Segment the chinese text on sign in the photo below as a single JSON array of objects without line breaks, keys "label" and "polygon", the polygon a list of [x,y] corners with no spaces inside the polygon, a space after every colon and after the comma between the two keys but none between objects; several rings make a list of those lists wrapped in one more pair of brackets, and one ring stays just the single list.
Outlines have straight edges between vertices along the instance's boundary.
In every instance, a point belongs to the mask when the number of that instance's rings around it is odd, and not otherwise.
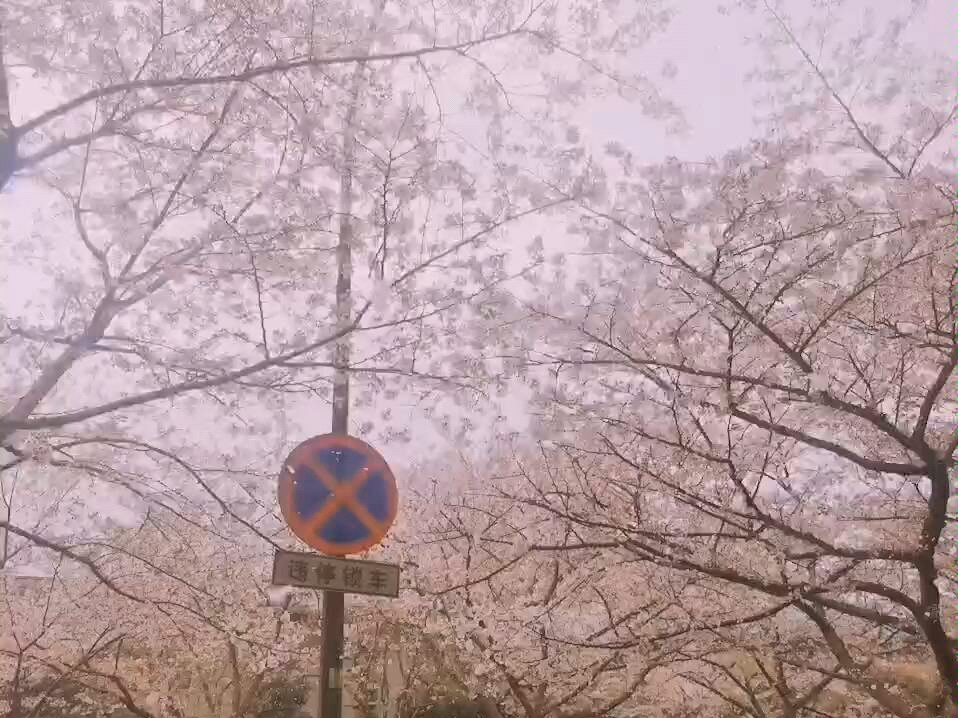
[{"label": "chinese text on sign", "polygon": [[399,592],[399,565],[336,558],[309,553],[275,551],[272,583],[276,585],[286,585],[343,592],[396,597]]}]

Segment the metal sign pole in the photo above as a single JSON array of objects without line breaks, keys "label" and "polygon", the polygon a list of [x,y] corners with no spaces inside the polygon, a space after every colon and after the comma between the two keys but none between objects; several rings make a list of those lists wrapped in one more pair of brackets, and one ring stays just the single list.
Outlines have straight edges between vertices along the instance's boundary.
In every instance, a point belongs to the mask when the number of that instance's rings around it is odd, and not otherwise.
[{"label": "metal sign pole", "polygon": [[[362,74],[362,65],[355,72],[353,96],[346,122],[346,135],[344,139],[345,165],[341,176],[340,223],[337,251],[336,313],[338,331],[343,331],[348,327],[352,317],[351,288],[352,263],[351,248],[352,235],[351,208],[353,140],[352,129]],[[342,673],[344,638],[344,593],[326,590],[323,592],[322,643],[320,656],[321,694],[319,718],[342,718]],[[332,420],[332,434],[348,435],[350,338],[342,334],[335,345]]]},{"label": "metal sign pole", "polygon": [[343,658],[344,626],[344,593],[326,590],[323,594],[323,605],[322,628],[323,639],[320,657],[320,673],[323,684],[321,688],[321,697],[320,718],[340,718],[342,711],[342,679],[341,675]]},{"label": "metal sign pole", "polygon": [[[322,638],[320,657],[320,674],[321,678],[319,718],[342,718],[342,674],[344,635],[344,593],[336,591],[323,590],[323,609],[321,626]],[[334,380],[333,401],[333,433],[347,434],[348,408],[348,376],[346,371],[337,368]],[[340,267],[340,279],[337,290],[342,279],[342,267]],[[341,354],[338,346],[336,354]]]},{"label": "metal sign pole", "polygon": [[[321,696],[319,718],[342,718],[342,671],[344,636],[344,593],[336,591],[323,590],[323,609],[321,625],[322,641],[320,656]],[[345,342],[342,338],[336,349],[337,367],[334,379],[332,433],[347,435],[348,423],[348,373],[340,364],[343,358],[348,359],[348,347],[341,348]],[[337,290],[337,306],[345,276],[346,292],[348,292],[349,279],[340,263]]]}]

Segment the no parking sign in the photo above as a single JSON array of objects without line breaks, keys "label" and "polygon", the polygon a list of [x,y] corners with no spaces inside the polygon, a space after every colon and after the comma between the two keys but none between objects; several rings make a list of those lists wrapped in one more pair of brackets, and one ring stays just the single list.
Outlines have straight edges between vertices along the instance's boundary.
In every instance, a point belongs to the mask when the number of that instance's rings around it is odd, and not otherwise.
[{"label": "no parking sign", "polygon": [[398,491],[395,478],[382,456],[368,444],[354,437],[340,434],[326,434],[306,440],[291,452],[280,473],[278,490],[280,507],[286,521],[293,533],[311,547],[329,556],[343,556],[362,552],[382,541],[395,519],[398,507]]}]

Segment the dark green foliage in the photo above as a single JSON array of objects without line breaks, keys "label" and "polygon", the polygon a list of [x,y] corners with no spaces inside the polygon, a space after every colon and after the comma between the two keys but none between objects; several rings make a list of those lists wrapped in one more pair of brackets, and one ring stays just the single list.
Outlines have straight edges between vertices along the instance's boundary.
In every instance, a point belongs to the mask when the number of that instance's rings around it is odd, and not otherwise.
[{"label": "dark green foliage", "polygon": [[306,702],[308,691],[305,679],[300,677],[292,678],[281,674],[273,677],[264,683],[255,710],[255,718],[293,718],[299,713]]},{"label": "dark green foliage", "polygon": [[[136,718],[135,714],[122,705],[115,695],[94,689],[77,680],[50,675],[40,676],[22,676],[19,688],[19,710],[15,711],[9,699],[11,687],[9,683],[0,682],[3,700],[0,700],[0,716],[12,718]],[[301,711],[306,702],[308,691],[305,679],[299,677],[291,678],[284,675],[275,675],[265,681],[253,709],[253,718],[295,718]]]},{"label": "dark green foliage", "polygon": [[3,706],[0,713],[9,715],[13,718],[133,718],[133,714],[111,696],[95,690],[76,679],[52,675],[21,675],[18,689],[18,704],[15,708],[10,699],[11,684],[0,684],[0,690],[5,691]]},{"label": "dark green foliage", "polygon": [[498,718],[490,714],[489,708],[484,707],[482,702],[475,700],[452,700],[437,703],[417,709],[413,714],[415,718]]}]

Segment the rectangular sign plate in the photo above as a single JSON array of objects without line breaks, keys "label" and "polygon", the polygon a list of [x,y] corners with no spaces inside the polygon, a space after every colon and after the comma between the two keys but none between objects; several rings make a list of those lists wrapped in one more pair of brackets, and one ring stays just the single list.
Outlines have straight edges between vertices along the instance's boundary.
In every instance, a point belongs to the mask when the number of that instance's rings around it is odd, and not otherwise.
[{"label": "rectangular sign plate", "polygon": [[398,597],[400,570],[398,565],[371,561],[337,558],[311,553],[302,553],[277,550],[274,555],[272,584],[293,586],[342,592],[393,597]]}]

